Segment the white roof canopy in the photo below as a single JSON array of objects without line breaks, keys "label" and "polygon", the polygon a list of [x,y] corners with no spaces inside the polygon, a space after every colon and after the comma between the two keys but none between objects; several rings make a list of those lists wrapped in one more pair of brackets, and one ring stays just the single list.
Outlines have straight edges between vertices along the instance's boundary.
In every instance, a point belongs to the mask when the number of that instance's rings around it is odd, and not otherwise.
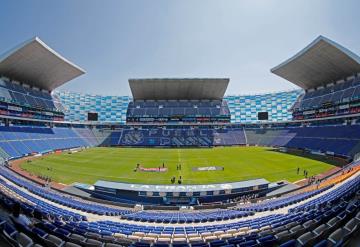
[{"label": "white roof canopy", "polygon": [[331,40],[323,36],[319,36],[305,48],[289,59],[272,69],[271,72],[291,82],[304,89],[309,89],[318,87],[342,79],[360,72],[360,57],[352,52]]},{"label": "white roof canopy", "polygon": [[129,79],[129,83],[134,100],[198,100],[202,99],[211,100],[219,100],[223,98],[229,82],[229,78],[193,78],[175,79],[166,78],[162,79]]},{"label": "white roof canopy", "polygon": [[23,43],[1,56],[0,57],[0,75],[2,75],[21,82],[43,89],[51,91],[69,81],[85,73],[85,71],[81,68],[67,60],[49,47],[37,37],[35,37]]}]

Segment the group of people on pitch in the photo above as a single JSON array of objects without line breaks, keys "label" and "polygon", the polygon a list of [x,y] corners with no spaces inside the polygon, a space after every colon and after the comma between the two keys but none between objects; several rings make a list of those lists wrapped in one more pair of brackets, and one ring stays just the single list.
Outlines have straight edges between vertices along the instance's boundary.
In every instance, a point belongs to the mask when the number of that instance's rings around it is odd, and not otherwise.
[{"label": "group of people on pitch", "polygon": [[[171,179],[171,183],[174,184],[176,182],[176,178],[174,175]],[[182,176],[179,176],[178,183],[178,184],[182,184]]]}]

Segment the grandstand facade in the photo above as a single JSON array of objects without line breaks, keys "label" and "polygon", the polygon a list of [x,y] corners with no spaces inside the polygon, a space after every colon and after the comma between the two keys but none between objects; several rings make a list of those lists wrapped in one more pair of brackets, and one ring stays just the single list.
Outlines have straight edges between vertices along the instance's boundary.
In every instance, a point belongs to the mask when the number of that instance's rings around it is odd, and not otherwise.
[{"label": "grandstand facade", "polygon": [[[302,90],[292,90],[294,91],[289,91],[251,95],[228,95],[223,98],[227,103],[231,116],[231,123],[253,123],[258,122],[258,112],[269,112],[269,117],[268,121],[275,122],[284,121],[288,121],[292,119],[292,115],[291,108],[295,103]],[[55,91],[54,93],[59,99],[64,108],[65,117],[65,121],[76,122],[86,122],[88,112],[97,112],[99,117],[99,122],[114,123],[118,123],[125,124],[128,105],[132,100],[132,96],[109,96],[95,95],[62,91]]]},{"label": "grandstand facade", "polygon": [[273,122],[277,122],[286,121],[292,120],[292,115],[291,108],[302,93],[302,90],[291,90],[293,91],[276,92],[272,93],[249,95],[229,95],[224,97],[228,104],[229,109],[231,114],[231,123],[254,123],[259,122],[258,115],[259,112],[269,112],[269,117],[267,121]]},{"label": "grandstand facade", "polygon": [[126,124],[126,114],[129,102],[132,100],[130,96],[109,96],[95,95],[79,93],[63,91],[55,91],[53,94],[57,96],[60,100],[64,108],[65,118],[64,116],[65,121],[76,122],[87,122],[88,112],[94,112],[98,113],[98,120],[101,122],[113,123],[117,123]]}]

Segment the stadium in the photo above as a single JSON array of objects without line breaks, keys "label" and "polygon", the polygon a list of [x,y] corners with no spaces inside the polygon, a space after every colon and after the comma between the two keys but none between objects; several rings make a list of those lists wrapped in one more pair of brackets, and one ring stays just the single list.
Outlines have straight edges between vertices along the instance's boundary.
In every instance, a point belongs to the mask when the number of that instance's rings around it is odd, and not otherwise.
[{"label": "stadium", "polygon": [[[7,51],[0,43],[0,150],[0,246],[33,247],[186,247],[317,246],[359,246],[360,208],[360,58],[356,53],[333,40],[321,35],[309,42],[297,53],[287,54],[288,59],[279,61],[268,72],[292,84],[294,89],[275,92],[237,95],[228,89],[234,81],[229,77],[130,77],[126,83],[132,95],[109,95],[67,91],[62,87],[91,72],[66,57],[71,55],[59,51],[38,37],[23,41]],[[83,49],[83,44],[76,49]]]},{"label": "stadium", "polygon": [[350,243],[357,233],[360,221],[359,178],[360,128],[359,122],[360,78],[360,57],[341,45],[323,36],[319,36],[298,53],[271,69],[271,72],[297,85],[300,89],[266,94],[234,96],[225,94],[231,78],[148,78],[128,79],[132,96],[107,96],[82,94],[56,90],[60,86],[85,73],[85,70],[66,59],[37,37],[24,42],[4,54],[0,60],[0,119],[0,153],[2,164],[0,168],[0,190],[2,207],[9,212],[18,206],[24,215],[38,220],[34,228],[25,226],[12,217],[1,222],[3,240],[9,245],[24,246],[138,246],[192,246],[196,247],[241,246],[340,246]]}]

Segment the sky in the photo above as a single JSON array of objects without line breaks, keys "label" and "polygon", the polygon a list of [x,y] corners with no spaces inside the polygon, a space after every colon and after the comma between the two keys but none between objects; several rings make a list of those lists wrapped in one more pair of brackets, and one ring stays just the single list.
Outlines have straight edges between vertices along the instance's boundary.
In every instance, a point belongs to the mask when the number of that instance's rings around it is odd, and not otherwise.
[{"label": "sky", "polygon": [[360,1],[354,0],[220,0],[85,0],[63,0],[59,1],[39,0],[0,0],[0,32],[0,53],[5,52],[26,40],[37,36],[55,50],[68,59],[86,70],[85,74],[61,86],[59,90],[107,95],[131,95],[128,78],[165,78],[224,77],[231,79],[226,95],[263,93],[295,89],[294,85],[271,73],[270,69],[298,52],[318,36],[323,35],[339,43],[354,52],[360,55],[360,46],[359,17]]}]

